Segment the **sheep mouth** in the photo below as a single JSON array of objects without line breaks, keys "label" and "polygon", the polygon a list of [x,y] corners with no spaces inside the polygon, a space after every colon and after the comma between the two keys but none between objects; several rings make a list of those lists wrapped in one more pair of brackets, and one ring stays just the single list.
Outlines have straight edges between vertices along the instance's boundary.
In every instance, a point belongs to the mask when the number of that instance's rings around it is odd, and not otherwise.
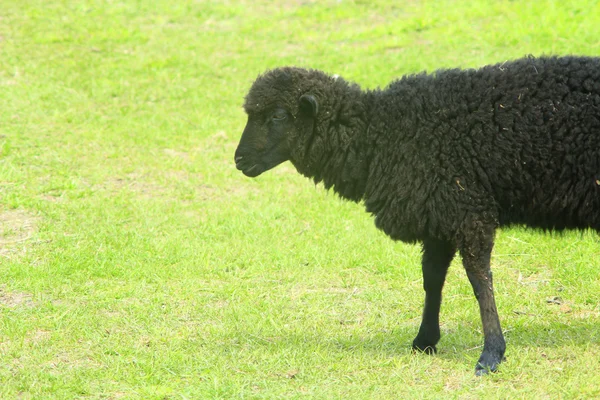
[{"label": "sheep mouth", "polygon": [[251,166],[246,168],[240,168],[238,165],[238,169],[240,169],[244,175],[245,175],[252,178],[257,176],[264,172],[262,168],[261,168],[259,164],[255,164]]},{"label": "sheep mouth", "polygon": [[257,163],[249,163],[241,158],[236,159],[236,168],[241,171],[245,175],[249,177],[255,177],[261,174],[265,170]]},{"label": "sheep mouth", "polygon": [[242,156],[237,156],[235,159],[237,169],[247,176],[253,178],[258,176],[264,172],[269,170],[289,159],[287,153],[281,151],[277,146],[274,146],[261,154],[258,158],[250,159],[246,159]]}]

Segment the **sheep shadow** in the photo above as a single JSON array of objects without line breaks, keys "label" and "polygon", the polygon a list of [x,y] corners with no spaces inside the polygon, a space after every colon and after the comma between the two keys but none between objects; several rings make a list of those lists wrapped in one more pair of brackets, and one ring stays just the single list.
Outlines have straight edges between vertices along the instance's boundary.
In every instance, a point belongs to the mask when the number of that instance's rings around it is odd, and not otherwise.
[{"label": "sheep shadow", "polygon": [[[534,322],[511,327],[511,320],[505,318],[508,328],[504,331],[507,342],[508,356],[519,353],[519,349],[567,348],[580,347],[584,348],[590,345],[600,345],[600,318],[594,317],[583,320],[574,320],[567,323],[549,322]],[[280,344],[293,346],[300,344],[309,348],[317,346],[339,352],[358,353],[372,353],[386,357],[404,356],[417,353],[411,349],[412,342],[418,330],[418,325],[403,325],[388,331],[371,332],[364,334],[356,330],[345,335],[321,335],[317,334],[307,335],[292,335],[285,337],[280,337]],[[442,336],[435,357],[451,360],[467,357],[477,358],[483,347],[483,335],[478,321],[469,322],[458,326],[442,326]]]}]

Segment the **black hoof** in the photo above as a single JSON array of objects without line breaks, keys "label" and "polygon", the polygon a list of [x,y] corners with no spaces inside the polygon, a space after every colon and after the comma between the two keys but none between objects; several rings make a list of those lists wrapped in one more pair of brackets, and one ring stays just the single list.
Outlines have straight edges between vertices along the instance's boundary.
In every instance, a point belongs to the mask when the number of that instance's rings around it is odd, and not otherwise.
[{"label": "black hoof", "polygon": [[437,349],[435,345],[423,345],[413,342],[412,347],[413,351],[423,353],[430,355],[436,354],[437,350]]},{"label": "black hoof", "polygon": [[475,376],[484,376],[490,373],[494,373],[498,371],[498,366],[503,358],[501,357],[492,357],[482,354],[482,355],[477,364],[475,368]]},{"label": "black hoof", "polygon": [[478,376],[484,376],[490,374],[488,373],[493,373],[497,371],[497,366],[495,367],[485,367],[478,363],[475,369],[475,375]]}]

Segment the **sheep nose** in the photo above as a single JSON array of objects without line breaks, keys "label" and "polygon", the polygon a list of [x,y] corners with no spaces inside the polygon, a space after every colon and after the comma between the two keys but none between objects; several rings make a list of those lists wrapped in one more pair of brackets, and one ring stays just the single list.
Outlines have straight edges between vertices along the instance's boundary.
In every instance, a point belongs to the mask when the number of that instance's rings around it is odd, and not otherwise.
[{"label": "sheep nose", "polygon": [[236,156],[235,159],[236,164],[240,162],[243,158],[243,156]]}]

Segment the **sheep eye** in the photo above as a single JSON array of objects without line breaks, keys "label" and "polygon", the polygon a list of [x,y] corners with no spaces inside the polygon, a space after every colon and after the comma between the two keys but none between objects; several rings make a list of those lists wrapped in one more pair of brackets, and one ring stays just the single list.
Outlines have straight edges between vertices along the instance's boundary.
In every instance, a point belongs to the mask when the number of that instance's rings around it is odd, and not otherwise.
[{"label": "sheep eye", "polygon": [[287,117],[287,113],[283,110],[276,110],[271,117],[273,121],[281,121],[286,119]]}]

